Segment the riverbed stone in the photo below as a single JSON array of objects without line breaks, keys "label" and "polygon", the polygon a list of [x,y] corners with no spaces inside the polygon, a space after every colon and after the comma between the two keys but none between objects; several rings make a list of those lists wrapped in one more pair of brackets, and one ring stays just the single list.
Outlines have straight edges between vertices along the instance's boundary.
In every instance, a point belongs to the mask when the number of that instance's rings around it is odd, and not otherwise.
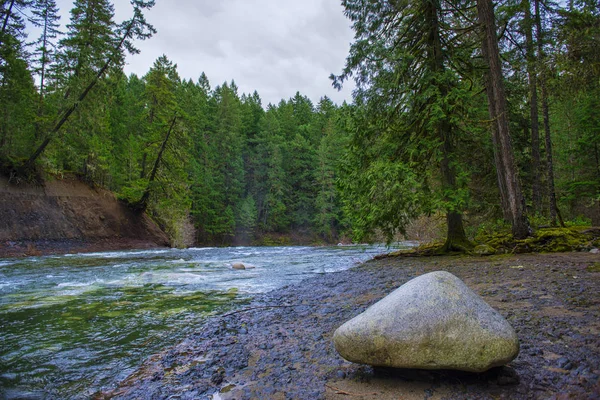
[{"label": "riverbed stone", "polygon": [[236,262],[232,263],[232,265],[233,270],[234,269],[240,270],[253,269],[257,267],[251,264],[239,262]]},{"label": "riverbed stone", "polygon": [[357,316],[345,323],[335,331],[333,339],[337,352],[348,361],[383,367],[426,369],[447,369],[480,372],[508,363],[518,355],[519,343],[515,331],[503,317],[455,276],[445,271],[436,271],[411,280]]}]

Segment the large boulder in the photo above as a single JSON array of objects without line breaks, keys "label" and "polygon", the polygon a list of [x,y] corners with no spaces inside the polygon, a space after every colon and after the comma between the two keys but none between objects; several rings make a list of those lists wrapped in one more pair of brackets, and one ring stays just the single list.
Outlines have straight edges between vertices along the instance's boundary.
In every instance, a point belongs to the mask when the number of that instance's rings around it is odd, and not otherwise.
[{"label": "large boulder", "polygon": [[333,338],[336,349],[342,357],[353,362],[385,367],[425,369],[450,369],[474,372],[482,372],[494,367],[506,364],[518,355],[519,343],[515,332],[508,322],[454,275],[443,271],[424,274],[408,282],[337,329]]}]

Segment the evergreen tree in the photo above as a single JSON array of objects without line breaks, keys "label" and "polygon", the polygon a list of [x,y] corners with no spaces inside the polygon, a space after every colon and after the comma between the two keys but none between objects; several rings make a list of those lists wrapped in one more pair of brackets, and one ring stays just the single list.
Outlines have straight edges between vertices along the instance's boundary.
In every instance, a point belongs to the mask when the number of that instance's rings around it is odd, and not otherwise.
[{"label": "evergreen tree", "polygon": [[265,232],[284,232],[288,230],[291,219],[285,201],[285,195],[287,191],[286,175],[283,156],[284,139],[278,117],[278,111],[276,107],[270,105],[261,123],[256,143],[256,151],[257,165],[255,170],[257,207],[259,228]]},{"label": "evergreen tree", "polygon": [[0,165],[5,166],[10,166],[25,157],[33,145],[35,115],[33,105],[35,101],[35,91],[27,60],[28,56],[24,43],[26,39],[25,24],[21,15],[26,12],[32,2],[23,0],[6,0],[1,3],[2,12],[0,38]]},{"label": "evergreen tree", "polygon": [[[101,0],[95,1],[91,0],[87,3],[77,3],[72,12],[72,22],[69,34],[61,43],[66,47],[62,55],[62,64],[57,68],[58,74],[63,76],[62,81],[69,85],[64,94],[65,100],[69,100],[58,116],[53,126],[45,136],[41,143],[31,155],[24,166],[31,169],[36,161],[65,124],[99,82],[111,65],[118,64],[123,60],[123,47],[132,53],[139,51],[132,45],[131,40],[135,38],[143,40],[149,38],[155,31],[153,27],[145,21],[143,10],[151,8],[154,4],[154,0],[131,0],[134,15],[131,19],[123,22],[117,29],[119,40],[115,40],[111,46],[101,46],[109,49],[105,58],[98,70],[91,73],[86,86],[82,72],[92,71],[97,61],[97,53],[88,60],[82,57],[92,52],[90,46],[99,40],[94,38],[103,38],[109,41],[112,36],[108,29],[111,25],[112,5]],[[79,89],[79,95],[75,98],[70,96],[73,89]],[[99,24],[98,32],[88,29],[95,24]],[[98,7],[100,11],[100,16],[96,16],[94,7]],[[87,163],[84,163],[84,173],[87,169]],[[88,6],[83,10],[80,6]],[[82,20],[82,15],[88,16]],[[77,30],[82,30],[80,35]]]},{"label": "evergreen tree", "polygon": [[19,42],[27,37],[24,31],[25,25],[22,16],[28,8],[32,5],[32,0],[2,0],[0,4],[1,10],[2,10],[0,24],[1,24],[0,39],[0,45],[4,45],[8,43],[9,46],[15,46],[15,41]]},{"label": "evergreen tree", "polygon": [[[356,104],[367,111],[355,113],[359,125],[354,136],[350,162],[358,164],[356,172],[350,171],[345,189],[347,210],[353,216],[359,235],[371,232],[376,228],[382,229],[390,240],[397,230],[402,231],[409,220],[417,214],[430,212],[436,209],[445,211],[447,218],[446,250],[464,249],[470,245],[466,237],[462,220],[462,212],[466,204],[464,182],[460,181],[455,151],[455,132],[464,94],[458,77],[452,69],[447,44],[454,40],[449,11],[453,8],[452,4],[433,1],[372,3],[358,0],[347,0],[343,2],[347,15],[353,22],[356,38],[342,76],[334,77],[334,85],[339,85],[354,74],[358,89],[355,95]],[[426,170],[433,160],[440,165],[439,183],[436,199],[422,202],[421,195],[429,193],[431,173]],[[380,153],[382,142],[391,149],[379,154],[364,149],[368,146],[376,146]]]},{"label": "evergreen tree", "polygon": [[347,145],[346,137],[343,131],[339,126],[338,110],[329,98],[325,97],[318,103],[316,120],[317,130],[320,140],[316,155],[315,181],[317,189],[313,222],[315,233],[330,242],[337,238],[342,217],[339,195],[336,184],[339,174],[339,162]]},{"label": "evergreen tree", "polygon": [[588,210],[594,224],[600,224],[600,120],[598,112],[600,108],[600,34],[600,6],[594,1],[583,0],[570,2],[568,9],[559,10],[559,22],[556,33],[560,51],[555,57],[556,61],[555,96],[553,125],[555,126],[559,167],[557,167],[557,186],[571,212],[584,209]]},{"label": "evergreen tree", "polygon": [[59,10],[56,4],[55,0],[36,0],[32,9],[32,13],[35,19],[36,23],[41,29],[41,33],[38,39],[34,42],[35,50],[33,55],[36,61],[36,65],[34,72],[39,76],[40,82],[39,86],[40,100],[40,113],[45,94],[47,91],[47,75],[52,66],[56,61],[57,56],[56,45],[55,41],[61,33],[58,28],[60,27],[60,17],[58,14]]}]

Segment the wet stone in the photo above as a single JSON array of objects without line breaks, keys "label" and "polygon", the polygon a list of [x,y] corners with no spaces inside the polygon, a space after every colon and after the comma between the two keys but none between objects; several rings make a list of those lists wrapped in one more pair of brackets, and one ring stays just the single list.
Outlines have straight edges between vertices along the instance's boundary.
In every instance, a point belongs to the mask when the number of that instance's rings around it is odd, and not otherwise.
[{"label": "wet stone", "polygon": [[573,364],[570,361],[570,360],[565,357],[562,357],[557,360],[557,365],[558,367],[566,370],[570,370],[573,368]]},{"label": "wet stone", "polygon": [[519,344],[515,331],[506,320],[466,286],[461,280],[447,272],[439,271],[423,275],[408,282],[336,330],[333,338],[336,350],[348,361],[383,367],[461,370],[475,372],[483,372],[495,366],[504,365],[516,357],[519,351]]}]

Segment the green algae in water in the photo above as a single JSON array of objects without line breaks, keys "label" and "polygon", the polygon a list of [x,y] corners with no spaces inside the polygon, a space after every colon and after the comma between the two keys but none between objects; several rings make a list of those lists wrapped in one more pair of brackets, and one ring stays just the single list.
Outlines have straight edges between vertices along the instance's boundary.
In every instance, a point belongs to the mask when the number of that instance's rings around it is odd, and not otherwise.
[{"label": "green algae in water", "polygon": [[[258,248],[204,249],[121,252],[53,257],[37,257],[0,263],[0,324],[3,333],[0,342],[0,398],[6,397],[7,389],[12,397],[25,397],[32,393],[41,398],[92,398],[97,391],[113,385],[129,376],[147,357],[172,345],[190,334],[207,316],[224,312],[234,305],[245,302],[249,293],[268,291],[316,274],[342,270],[390,249],[380,247],[342,248]],[[243,259],[258,267],[250,271],[231,271],[231,261]]]},{"label": "green algae in water", "polygon": [[[0,374],[9,373],[26,376],[28,390],[44,390],[47,371],[38,369],[38,365],[51,365],[66,372],[61,378],[65,382],[56,389],[60,393],[85,393],[84,397],[93,395],[85,391],[90,387],[99,387],[103,380],[97,376],[107,372],[107,364],[120,367],[109,375],[113,376],[122,373],[120,380],[126,377],[123,371],[129,371],[141,363],[144,358],[190,333],[189,328],[182,328],[183,322],[188,326],[191,319],[199,320],[219,309],[225,309],[236,303],[244,301],[236,292],[217,292],[213,291],[178,293],[176,288],[153,284],[139,287],[105,287],[83,292],[78,296],[40,296],[33,293],[29,295],[35,299],[25,300],[26,295],[14,296],[12,300],[21,300],[0,306],[0,324],[3,328],[3,341],[0,345]],[[0,376],[0,386],[19,385],[20,378],[7,382]],[[36,325],[37,332],[33,336],[27,330]]]}]

